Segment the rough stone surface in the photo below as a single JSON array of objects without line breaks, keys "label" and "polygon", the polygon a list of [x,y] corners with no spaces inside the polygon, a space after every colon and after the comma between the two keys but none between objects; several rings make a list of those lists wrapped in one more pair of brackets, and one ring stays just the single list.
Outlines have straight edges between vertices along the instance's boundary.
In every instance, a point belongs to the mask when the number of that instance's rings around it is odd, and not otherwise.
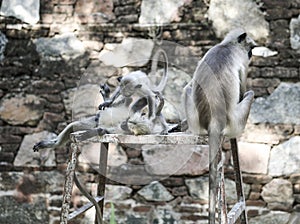
[{"label": "rough stone surface", "polygon": [[270,155],[270,146],[263,144],[239,142],[239,157],[241,170],[248,173],[258,173],[267,174],[269,157]]},{"label": "rough stone surface", "polygon": [[292,49],[296,50],[300,52],[300,14],[299,14],[298,18],[292,18],[290,22],[290,42]]},{"label": "rough stone surface", "polygon": [[41,117],[43,116],[43,108],[45,104],[44,100],[34,95],[29,94],[24,96],[20,94],[19,95],[11,96],[13,95],[6,96],[1,100],[0,105],[0,118],[13,125],[36,125]]},{"label": "rough stone surface", "polygon": [[22,173],[18,172],[2,172],[4,173],[0,173],[0,190],[3,191],[14,190],[17,184],[21,181],[22,175]]},{"label": "rough stone surface", "polygon": [[299,163],[300,161],[299,148],[300,150],[300,136],[297,136],[293,137],[287,141],[275,147],[271,150],[269,165],[268,170],[269,174],[274,176],[289,175],[295,173],[299,173],[300,171]]},{"label": "rough stone surface", "polygon": [[208,177],[198,177],[200,178],[190,179],[186,179],[185,182],[188,188],[189,192],[190,195],[194,198],[203,200],[208,201],[209,188],[209,184]]},{"label": "rough stone surface", "polygon": [[[201,177],[197,178],[184,180],[188,188],[190,194],[193,198],[208,201],[209,199],[209,184],[208,177]],[[229,179],[225,179],[225,185],[226,199],[227,203],[234,204],[237,200],[237,195],[236,193],[235,182]],[[244,196],[245,194],[246,198],[250,191],[250,185],[246,184],[243,184],[244,190]]]},{"label": "rough stone surface", "polygon": [[181,91],[191,79],[191,76],[183,71],[174,67],[169,67],[168,72],[168,79],[167,84],[163,92],[163,93],[165,100],[165,104],[162,112],[166,119],[170,121],[174,121],[179,120],[182,113],[181,97],[182,91]]},{"label": "rough stone surface", "polygon": [[157,209],[154,211],[153,218],[153,222],[151,223],[175,223],[177,222],[175,221],[180,219],[179,215],[172,211],[171,208],[160,208],[162,209]]},{"label": "rough stone surface", "polygon": [[289,219],[288,224],[296,224],[300,223],[300,212],[295,212],[291,214]]},{"label": "rough stone surface", "polygon": [[269,207],[273,207],[275,210],[277,206],[283,206],[287,208],[287,210],[291,208],[293,204],[294,200],[293,195],[293,187],[290,181],[282,179],[273,179],[272,181],[264,186],[261,194],[265,202],[266,201],[267,202]]},{"label": "rough stone surface", "polygon": [[95,22],[98,23],[102,23],[115,17],[113,11],[114,6],[113,5],[113,1],[111,1],[101,0],[96,2],[92,0],[77,0],[75,6],[75,13],[76,19],[80,20],[83,23],[89,22],[91,23]]},{"label": "rough stone surface", "polygon": [[45,149],[41,150],[38,152],[33,152],[33,145],[38,142],[45,139],[51,139],[57,136],[53,133],[49,133],[48,131],[43,131],[43,132],[26,135],[23,140],[17,155],[14,161],[14,166],[22,166],[39,167],[40,165],[47,166],[56,166],[55,155],[55,154],[54,150],[49,149]]},{"label": "rough stone surface", "polygon": [[280,144],[279,143],[282,138],[282,136],[276,133],[276,131],[272,128],[265,124],[254,125],[249,122],[248,122],[244,130],[244,132],[240,139],[240,141],[247,142],[260,143],[274,145]]},{"label": "rough stone surface", "polygon": [[271,211],[270,213],[252,218],[249,220],[249,224],[262,224],[260,223],[269,224],[281,224],[288,223],[290,215],[289,213],[285,212],[275,211]]},{"label": "rough stone surface", "polygon": [[[235,181],[229,179],[225,179],[225,184],[226,202],[232,204],[233,204],[237,202],[237,198],[236,187]],[[250,185],[248,184],[243,183],[243,187],[244,193],[245,198],[247,198],[249,194],[250,190]]]},{"label": "rough stone surface", "polygon": [[35,191],[41,193],[53,193],[62,192],[65,181],[65,174],[64,172],[54,171],[45,171],[41,172],[35,172],[31,174],[34,176],[35,182]]},{"label": "rough stone surface", "polygon": [[46,59],[48,60],[52,60],[56,58],[61,58],[67,60],[74,59],[85,54],[85,49],[83,43],[78,39],[76,37],[73,33],[66,33],[61,35],[57,35],[51,38],[39,38],[34,40],[34,42],[36,46],[37,51],[40,55],[41,57]]},{"label": "rough stone surface", "polygon": [[[266,39],[269,33],[269,25],[265,19],[263,14],[260,10],[257,4],[256,4],[251,0],[232,0],[228,1],[216,0],[211,0],[209,9],[208,14],[209,19],[212,20],[216,33],[219,37],[223,37],[227,32],[234,28],[239,27],[243,27],[255,40],[262,39]],[[247,12],[246,16],[244,12]]]},{"label": "rough stone surface", "polygon": [[139,23],[142,24],[162,24],[169,23],[175,20],[178,20],[178,8],[184,4],[185,2],[189,2],[190,1],[174,0],[159,0],[155,1],[145,0],[146,1],[142,1],[141,8],[141,14],[139,19]]},{"label": "rough stone surface", "polygon": [[108,169],[107,176],[110,179],[119,183],[125,184],[128,185],[137,185],[139,186],[148,184],[153,181],[162,179],[167,176],[162,176],[150,175],[150,174],[146,172],[144,165],[135,165],[127,163],[122,165],[115,167],[117,166],[113,166]]},{"label": "rough stone surface", "polygon": [[105,200],[114,201],[120,200],[124,200],[129,198],[132,192],[132,189],[128,187],[124,186],[108,185],[106,185],[105,188]]},{"label": "rough stone surface", "polygon": [[[81,153],[79,157],[79,162],[86,163],[93,167],[96,169],[100,168],[99,167],[100,149],[100,143],[88,142],[84,142],[81,147]],[[108,158],[107,163],[108,167],[113,168],[121,166],[124,164],[126,164],[128,159],[126,154],[123,148],[119,145],[110,144],[108,154]]]},{"label": "rough stone surface", "polygon": [[13,16],[27,23],[32,24],[36,24],[39,20],[40,1],[31,1],[11,0],[3,0],[2,2],[0,14],[6,16]]},{"label": "rough stone surface", "polygon": [[39,197],[41,198],[35,198],[33,202],[29,203],[25,203],[19,202],[12,196],[3,196],[1,197],[0,198],[0,223],[17,223],[21,224],[38,223],[49,223],[49,214],[47,210],[47,204],[46,199]]},{"label": "rough stone surface", "polygon": [[124,38],[121,44],[106,44],[102,50],[99,55],[99,60],[108,65],[112,65],[116,67],[130,66],[139,67],[146,65],[150,59],[151,55],[154,45],[153,41],[148,39],[132,38]]},{"label": "rough stone surface", "polygon": [[5,35],[0,31],[0,62],[4,57],[4,55],[3,55],[6,45],[8,41]]},{"label": "rough stone surface", "polygon": [[281,83],[277,88],[271,95],[266,98],[257,98],[252,105],[250,113],[249,119],[251,123],[263,123],[282,124],[280,123],[289,124],[300,124],[300,100],[299,102],[300,94],[300,83]]},{"label": "rough stone surface", "polygon": [[145,163],[146,170],[151,174],[158,175],[182,175],[186,174],[193,175],[199,175],[207,172],[208,168],[208,155],[209,153],[208,146],[194,146],[172,145],[155,145],[157,146],[149,145],[144,145],[142,153]]},{"label": "rough stone surface", "polygon": [[169,201],[173,199],[174,198],[166,188],[160,183],[155,181],[144,187],[140,190],[137,193],[137,195],[142,197],[143,198],[148,201]]},{"label": "rough stone surface", "polygon": [[84,85],[80,85],[78,88],[68,89],[70,90],[64,92],[64,96],[63,100],[66,108],[67,114],[72,114],[73,121],[74,120],[76,120],[80,118],[88,116],[95,115],[98,110],[98,107],[101,102],[103,102],[103,99],[99,91],[100,90],[99,85],[93,84],[82,84]]}]

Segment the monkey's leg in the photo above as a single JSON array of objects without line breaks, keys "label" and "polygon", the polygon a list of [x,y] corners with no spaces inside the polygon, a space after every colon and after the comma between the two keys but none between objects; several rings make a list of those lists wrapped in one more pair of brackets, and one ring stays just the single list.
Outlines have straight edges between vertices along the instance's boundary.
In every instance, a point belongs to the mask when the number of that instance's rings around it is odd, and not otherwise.
[{"label": "monkey's leg", "polygon": [[161,114],[158,116],[159,121],[161,124],[163,129],[160,134],[165,135],[167,135],[169,130],[169,127],[166,121],[164,116]]},{"label": "monkey's leg", "polygon": [[147,101],[146,97],[141,97],[143,98],[139,98],[136,102],[135,101],[131,108],[131,111],[129,111],[133,114],[140,111],[147,105]]},{"label": "monkey's leg", "polygon": [[70,133],[73,132],[73,128],[75,124],[75,122],[71,122],[56,138],[49,140],[44,140],[37,143],[33,146],[33,151],[39,151],[40,149],[49,148],[55,148],[59,146],[61,146],[68,142]]}]

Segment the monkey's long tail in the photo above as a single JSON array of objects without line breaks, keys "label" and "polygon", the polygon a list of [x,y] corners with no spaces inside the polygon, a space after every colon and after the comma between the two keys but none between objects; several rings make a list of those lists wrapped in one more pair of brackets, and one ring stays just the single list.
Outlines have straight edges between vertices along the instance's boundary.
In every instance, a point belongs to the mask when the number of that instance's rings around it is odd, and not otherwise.
[{"label": "monkey's long tail", "polygon": [[217,188],[218,184],[217,179],[217,169],[219,161],[218,154],[221,149],[222,139],[223,139],[221,134],[218,130],[214,129],[216,130],[210,130],[209,133],[209,224],[215,224],[215,219],[216,208]]},{"label": "monkey's long tail", "polygon": [[164,70],[163,75],[160,82],[157,86],[154,86],[154,83],[152,83],[153,87],[152,86],[153,91],[162,92],[164,89],[166,85],[168,77],[168,58],[166,52],[161,48],[159,48],[154,55],[152,59],[151,71],[150,76],[153,75],[155,75],[157,70],[157,66],[159,59],[160,55],[164,56],[163,57],[164,65]]}]

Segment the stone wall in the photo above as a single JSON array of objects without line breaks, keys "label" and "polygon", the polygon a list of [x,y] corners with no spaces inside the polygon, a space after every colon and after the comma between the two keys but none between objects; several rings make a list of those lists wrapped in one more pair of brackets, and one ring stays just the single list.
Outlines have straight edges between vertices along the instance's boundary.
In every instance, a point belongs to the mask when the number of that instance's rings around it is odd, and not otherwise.
[{"label": "stone wall", "polygon": [[[46,150],[35,154],[31,148],[36,141],[56,135],[70,122],[88,114],[94,114],[101,99],[98,92],[99,83],[107,82],[112,88],[117,84],[116,77],[136,69],[149,70],[152,55],[158,42],[167,51],[170,63],[170,77],[165,93],[167,101],[165,114],[170,121],[178,120],[178,101],[181,89],[190,79],[197,61],[210,47],[219,42],[228,29],[236,25],[245,27],[260,45],[272,51],[272,57],[254,57],[251,63],[247,86],[255,91],[256,96],[245,132],[240,139],[240,153],[246,196],[249,223],[300,223],[300,169],[299,165],[300,131],[299,105],[300,91],[300,61],[299,24],[300,4],[298,0],[279,1],[265,0],[253,1],[183,0],[169,1],[162,0],[150,5],[149,1],[133,0],[61,0],[40,1],[38,24],[34,19],[23,22],[24,17],[0,16],[0,172],[0,223],[58,223],[62,198],[62,189],[69,150],[68,146],[54,150]],[[110,149],[105,217],[108,221],[112,201],[115,206],[118,223],[207,223],[208,174],[207,163],[208,150],[206,146],[198,147],[136,146],[130,145],[125,147],[115,146]],[[84,145],[79,166],[80,178],[92,193],[96,191],[95,165],[98,161],[98,145]],[[224,143],[227,200],[230,208],[234,201],[233,171],[228,142]],[[162,34],[153,42],[146,23],[163,22]],[[91,223],[95,215],[92,210],[72,223]],[[86,202],[75,187],[72,209]],[[259,55],[270,54],[264,49]],[[32,11],[32,19],[38,15]],[[0,0],[0,4],[8,1]]]}]

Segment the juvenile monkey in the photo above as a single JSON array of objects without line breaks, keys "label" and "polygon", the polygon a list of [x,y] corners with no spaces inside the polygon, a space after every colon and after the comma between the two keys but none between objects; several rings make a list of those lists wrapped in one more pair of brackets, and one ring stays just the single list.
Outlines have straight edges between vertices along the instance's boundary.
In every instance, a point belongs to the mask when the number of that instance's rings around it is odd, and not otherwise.
[{"label": "juvenile monkey", "polygon": [[156,93],[157,100],[158,102],[154,104],[156,105],[157,103],[157,109],[154,120],[150,120],[145,114],[143,114],[139,111],[140,112],[135,112],[133,116],[130,116],[128,120],[127,121],[127,126],[129,131],[135,135],[144,135],[154,133],[164,134],[168,134],[168,125],[165,119],[161,113],[162,110],[164,105],[164,101],[163,97],[160,93]]},{"label": "juvenile monkey", "polygon": [[[167,74],[168,62],[166,53],[162,50],[158,50],[155,55],[154,59],[157,60],[160,54],[164,57],[164,70],[162,78],[158,86],[154,86],[147,74],[141,71],[135,71],[128,74],[120,79],[120,84],[115,91],[110,99],[99,105],[99,109],[102,110],[105,108],[110,106],[120,95],[126,98],[126,100],[133,99],[131,98],[134,94],[138,96],[138,100],[134,104],[132,111],[133,113],[140,109],[140,107],[147,105],[149,109],[148,114],[150,120],[154,120],[157,114],[157,110],[155,102],[155,99],[158,93],[160,94],[163,90],[166,85],[167,81]],[[157,66],[152,66],[152,74],[156,67]]]},{"label": "juvenile monkey", "polygon": [[[188,127],[188,130],[194,134],[208,134],[210,151],[210,176],[213,180],[217,178],[217,167],[212,162],[216,156],[222,142],[223,136],[231,138],[236,138],[243,130],[246,124],[250,109],[254,96],[254,91],[249,91],[245,93],[247,70],[252,53],[251,51],[256,44],[242,29],[237,29],[228,33],[223,41],[210,49],[199,62],[191,82],[184,88],[183,100]],[[210,202],[209,209],[209,224],[215,223],[216,186],[210,186],[210,197],[215,198]]]}]

